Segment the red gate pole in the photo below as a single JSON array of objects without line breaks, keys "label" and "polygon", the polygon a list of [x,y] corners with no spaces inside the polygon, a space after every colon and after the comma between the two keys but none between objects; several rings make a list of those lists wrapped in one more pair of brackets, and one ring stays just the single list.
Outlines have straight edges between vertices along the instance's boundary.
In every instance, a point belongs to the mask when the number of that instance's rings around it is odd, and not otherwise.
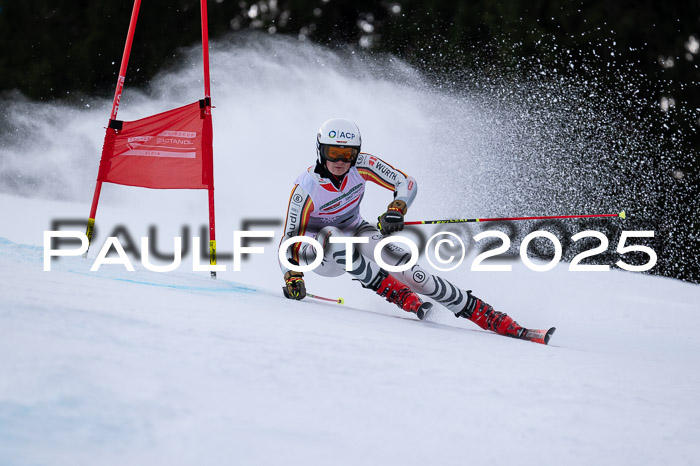
[{"label": "red gate pole", "polygon": [[201,8],[202,37],[203,53],[204,82],[205,98],[210,98],[210,82],[209,59],[209,47],[208,28],[207,5],[207,0],[200,0]]},{"label": "red gate pole", "polygon": [[[110,121],[115,120],[117,115],[124,83],[128,63],[140,7],[141,0],[135,0],[131,17],[120,69],[114,97],[112,109],[110,115]],[[88,241],[88,249],[90,244],[93,233],[97,207],[101,191],[102,183],[99,179],[99,170],[95,188],[86,234]],[[106,131],[115,131],[108,127]],[[87,258],[87,250],[83,255]]]},{"label": "red gate pole", "polygon": [[[208,27],[207,0],[200,0],[201,10],[201,18],[203,61],[204,83],[205,98],[204,101],[204,113],[209,122],[205,122],[205,126],[208,130],[209,136],[208,140],[204,139],[203,156],[208,153],[209,163],[209,182],[208,193],[209,215],[209,243],[210,265],[216,266],[216,245],[215,222],[214,195],[213,156],[213,151],[211,113],[210,73],[209,66],[209,46]],[[216,279],[216,271],[210,271],[211,278]]]}]

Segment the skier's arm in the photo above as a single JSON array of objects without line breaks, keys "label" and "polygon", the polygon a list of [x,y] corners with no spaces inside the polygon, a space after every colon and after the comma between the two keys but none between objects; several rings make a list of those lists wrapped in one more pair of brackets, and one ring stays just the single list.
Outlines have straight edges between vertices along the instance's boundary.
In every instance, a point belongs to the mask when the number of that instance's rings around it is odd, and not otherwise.
[{"label": "skier's arm", "polygon": [[382,233],[387,234],[402,230],[404,225],[404,216],[417,194],[417,183],[415,179],[378,158],[369,154],[363,153],[358,158],[356,165],[359,173],[365,180],[373,182],[394,192],[394,200],[389,205],[386,212],[379,219],[379,227]]},{"label": "skier's arm", "polygon": [[[295,185],[290,195],[284,229],[284,233],[282,237],[281,242],[296,236],[303,236],[306,230],[310,214],[313,210],[313,202],[307,192],[299,185]],[[284,276],[286,289],[285,296],[295,299],[302,299],[305,295],[305,287],[303,279],[303,273],[290,270],[280,260],[280,267]],[[285,251],[286,260],[293,264],[299,264],[299,251],[302,243],[295,243]]]}]

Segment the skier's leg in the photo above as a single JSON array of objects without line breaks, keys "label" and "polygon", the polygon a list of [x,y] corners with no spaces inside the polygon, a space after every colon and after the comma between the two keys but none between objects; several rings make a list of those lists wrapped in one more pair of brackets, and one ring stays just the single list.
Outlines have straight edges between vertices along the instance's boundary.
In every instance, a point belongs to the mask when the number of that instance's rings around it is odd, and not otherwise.
[{"label": "skier's leg", "polygon": [[[313,271],[321,276],[332,277],[339,276],[346,272],[346,261],[347,254],[345,245],[341,243],[331,243],[328,239],[332,236],[345,236],[339,228],[329,226],[321,229],[315,238],[321,245],[324,253],[323,261]],[[359,249],[355,247],[352,254],[350,270],[347,272],[360,282],[363,287],[376,290],[383,279],[388,273],[382,270],[380,266],[360,253]],[[310,265],[316,258],[316,249],[308,243],[304,243],[300,250],[299,258],[302,265]]]},{"label": "skier's leg", "polygon": [[[431,274],[420,265],[416,264],[409,269],[402,272],[391,272],[395,277],[404,282],[413,290],[418,293],[427,296],[443,305],[456,314],[463,309],[468,300],[468,295],[450,282],[438,276]],[[363,255],[373,258],[375,247],[383,237],[377,229],[367,222],[363,222],[356,231],[356,236],[367,237],[370,242],[358,245]],[[410,253],[397,244],[393,243],[382,250],[381,257],[388,265],[397,266],[408,263],[411,259]]]},{"label": "skier's leg", "polygon": [[440,303],[454,313],[456,317],[463,317],[473,322],[482,328],[493,331],[499,334],[519,338],[525,330],[507,314],[493,310],[492,306],[472,294],[471,290],[462,291],[449,281],[436,275],[431,274],[416,263],[410,270],[403,272],[404,279],[416,293],[425,295]]},{"label": "skier's leg", "polygon": [[[354,247],[352,255],[350,268],[347,272],[361,283],[362,287],[369,288],[406,311],[416,313],[421,320],[433,304],[423,302],[409,287],[397,280],[373,261],[361,254],[358,247]],[[337,276],[345,272],[347,254],[346,245],[342,243],[333,243],[328,240],[332,236],[343,236],[342,231],[334,227],[325,227],[319,231],[316,238],[323,247],[324,253],[324,258],[320,266],[313,271],[325,276]],[[308,264],[312,263],[315,258],[315,250],[309,245],[305,244],[300,257]]]},{"label": "skier's leg", "polygon": [[[339,228],[329,226],[321,229],[315,238],[321,244],[324,254],[322,262],[313,271],[321,276],[332,277],[339,276],[346,272],[346,249],[344,244],[340,243],[331,243],[328,239],[332,236],[345,236]],[[360,282],[365,287],[371,287],[373,280],[379,273],[381,269],[378,265],[362,256],[356,248],[352,254],[351,265],[351,270],[347,272]],[[304,243],[300,252],[300,261],[307,265],[312,263],[316,258],[316,250],[309,243]]]},{"label": "skier's leg", "polygon": [[[443,305],[454,313],[456,317],[465,317],[484,329],[491,330],[499,334],[520,338],[526,330],[505,313],[495,311],[491,306],[472,294],[470,290],[461,290],[449,281],[436,275],[430,273],[417,263],[406,271],[394,273],[398,278],[406,283],[414,292],[427,296]],[[383,237],[376,228],[365,222],[358,227],[355,235],[369,237],[369,243],[362,244],[360,249],[364,255],[374,254],[374,249],[376,245]],[[385,248],[382,252],[382,259],[388,264],[396,266],[407,263],[410,259],[410,253],[394,243],[391,248]]]},{"label": "skier's leg", "polygon": [[492,306],[475,296],[468,289],[467,293],[468,299],[463,309],[455,314],[456,317],[465,317],[484,329],[493,331],[499,334],[517,338],[522,338],[528,330],[521,326],[509,316],[505,313],[495,311]]},{"label": "skier's leg", "polygon": [[[344,267],[339,266],[329,255],[329,251],[325,244],[327,242],[331,232],[330,230],[338,230],[332,227],[328,227],[323,229],[313,238],[321,244],[323,249],[324,255],[320,264],[312,270],[316,274],[327,277],[334,277],[341,276],[344,272]],[[299,252],[299,259],[300,265],[310,265],[316,260],[317,252],[315,248],[309,243],[302,243]]]}]

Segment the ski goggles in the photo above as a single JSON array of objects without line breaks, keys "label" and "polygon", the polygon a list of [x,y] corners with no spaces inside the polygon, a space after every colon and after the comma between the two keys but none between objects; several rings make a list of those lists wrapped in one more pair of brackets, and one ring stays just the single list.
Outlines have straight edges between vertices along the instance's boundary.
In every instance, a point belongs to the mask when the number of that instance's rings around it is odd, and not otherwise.
[{"label": "ski goggles", "polygon": [[327,145],[323,145],[321,148],[321,152],[324,159],[333,162],[337,162],[339,161],[348,163],[352,163],[356,159],[359,152],[359,149],[355,147],[343,147]]}]

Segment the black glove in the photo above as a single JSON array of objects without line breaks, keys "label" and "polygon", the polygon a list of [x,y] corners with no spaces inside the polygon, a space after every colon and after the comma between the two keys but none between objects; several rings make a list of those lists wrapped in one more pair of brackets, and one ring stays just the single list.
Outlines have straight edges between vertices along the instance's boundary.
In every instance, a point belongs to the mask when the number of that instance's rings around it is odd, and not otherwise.
[{"label": "black glove", "polygon": [[407,210],[406,202],[399,200],[394,200],[388,207],[387,211],[378,218],[378,227],[381,233],[386,236],[398,231],[401,231],[404,227],[404,216]]},{"label": "black glove", "polygon": [[283,292],[286,298],[300,300],[306,296],[305,284],[303,278],[303,272],[287,271],[284,276],[286,286],[283,288]]}]

